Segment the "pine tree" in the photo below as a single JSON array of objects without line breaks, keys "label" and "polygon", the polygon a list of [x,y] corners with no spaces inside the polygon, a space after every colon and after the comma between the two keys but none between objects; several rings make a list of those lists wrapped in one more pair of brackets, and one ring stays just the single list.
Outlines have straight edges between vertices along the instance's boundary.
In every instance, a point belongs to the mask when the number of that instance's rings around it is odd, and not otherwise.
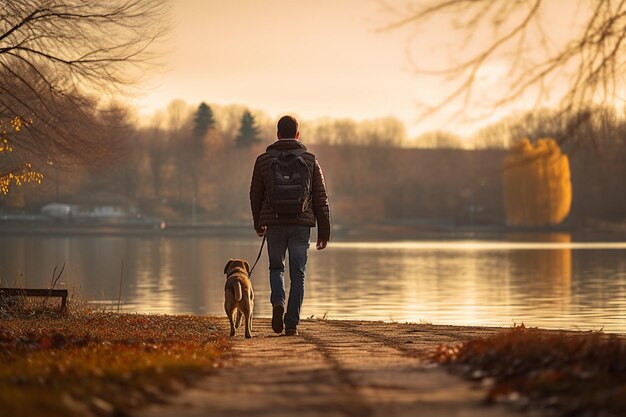
[{"label": "pine tree", "polygon": [[215,126],[215,121],[212,110],[206,103],[202,102],[199,106],[195,114],[193,119],[194,127],[193,131],[195,137],[199,139],[203,138],[206,133]]},{"label": "pine tree", "polygon": [[235,144],[240,147],[248,147],[261,141],[259,136],[260,132],[258,127],[256,126],[254,117],[247,109],[242,116],[240,128],[237,136],[235,139]]},{"label": "pine tree", "polygon": [[205,153],[204,140],[205,136],[209,130],[215,127],[215,119],[211,108],[203,101],[195,112],[193,120],[193,134],[191,146],[188,150],[190,153],[185,154],[185,163],[186,169],[189,169],[193,183],[193,194],[191,202],[191,215],[192,223],[196,225],[198,212],[199,179],[202,174],[202,168],[204,161]]}]

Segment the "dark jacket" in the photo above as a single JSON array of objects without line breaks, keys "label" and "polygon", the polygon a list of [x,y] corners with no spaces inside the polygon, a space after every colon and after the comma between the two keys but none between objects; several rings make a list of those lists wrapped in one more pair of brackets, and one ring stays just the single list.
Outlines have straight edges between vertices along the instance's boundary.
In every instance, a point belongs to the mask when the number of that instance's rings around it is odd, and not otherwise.
[{"label": "dark jacket", "polygon": [[[254,167],[250,189],[250,199],[255,231],[264,226],[279,224],[300,224],[314,227],[317,221],[318,229],[318,239],[328,241],[330,237],[331,224],[330,217],[330,211],[324,177],[321,167],[313,154],[305,152],[302,156],[312,173],[312,187],[311,192],[312,202],[304,213],[297,217],[277,217],[266,198],[265,179],[268,174],[269,165],[273,157],[266,152],[257,157]],[[283,139],[277,141],[268,147],[267,150],[277,150],[281,151],[307,148],[298,141],[291,139]]]}]

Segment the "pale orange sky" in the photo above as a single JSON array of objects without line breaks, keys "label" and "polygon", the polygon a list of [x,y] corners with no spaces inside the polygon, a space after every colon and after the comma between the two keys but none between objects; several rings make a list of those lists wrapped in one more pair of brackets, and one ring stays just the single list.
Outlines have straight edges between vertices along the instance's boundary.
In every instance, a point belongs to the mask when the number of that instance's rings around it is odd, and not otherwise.
[{"label": "pale orange sky", "polygon": [[[242,104],[254,109],[263,110],[274,118],[289,112],[307,120],[323,117],[363,119],[393,116],[404,122],[411,137],[428,130],[445,129],[462,132],[466,125],[450,125],[448,120],[453,108],[426,120],[418,121],[418,100],[431,101],[445,91],[442,81],[413,74],[405,49],[414,29],[410,27],[392,31],[378,31],[382,26],[393,21],[394,16],[377,0],[174,0],[172,8],[172,31],[163,47],[165,69],[144,82],[144,94],[136,102],[141,114],[146,115],[166,106],[172,99],[182,99],[190,103]],[[440,41],[443,36],[435,25],[419,29],[428,35],[416,38],[412,44],[418,60],[441,64],[444,55],[427,41],[429,35]],[[505,71],[495,63],[482,70],[480,85],[486,89],[499,89]],[[403,5],[403,1],[387,2]]]}]

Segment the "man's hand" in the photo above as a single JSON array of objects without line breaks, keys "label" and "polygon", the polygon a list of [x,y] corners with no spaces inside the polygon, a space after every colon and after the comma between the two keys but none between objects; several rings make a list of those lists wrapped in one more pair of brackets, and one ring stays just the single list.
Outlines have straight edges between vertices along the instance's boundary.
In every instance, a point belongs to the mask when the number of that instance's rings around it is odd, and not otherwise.
[{"label": "man's hand", "polygon": [[322,250],[326,248],[327,246],[328,241],[324,240],[318,240],[316,246],[317,250]]},{"label": "man's hand", "polygon": [[256,230],[257,236],[262,237],[264,237],[267,231],[267,226],[262,226],[260,229]]}]

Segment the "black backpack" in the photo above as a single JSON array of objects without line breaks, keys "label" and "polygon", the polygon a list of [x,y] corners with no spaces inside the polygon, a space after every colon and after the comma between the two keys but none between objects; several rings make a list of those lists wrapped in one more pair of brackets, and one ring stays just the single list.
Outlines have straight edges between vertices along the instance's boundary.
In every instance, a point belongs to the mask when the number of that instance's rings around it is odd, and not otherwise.
[{"label": "black backpack", "polygon": [[308,165],[301,155],[307,151],[303,149],[286,151],[270,150],[266,152],[273,158],[269,165],[266,181],[267,198],[269,203],[277,217],[281,215],[293,215],[297,216],[306,211],[310,204],[311,200],[312,175]]}]

